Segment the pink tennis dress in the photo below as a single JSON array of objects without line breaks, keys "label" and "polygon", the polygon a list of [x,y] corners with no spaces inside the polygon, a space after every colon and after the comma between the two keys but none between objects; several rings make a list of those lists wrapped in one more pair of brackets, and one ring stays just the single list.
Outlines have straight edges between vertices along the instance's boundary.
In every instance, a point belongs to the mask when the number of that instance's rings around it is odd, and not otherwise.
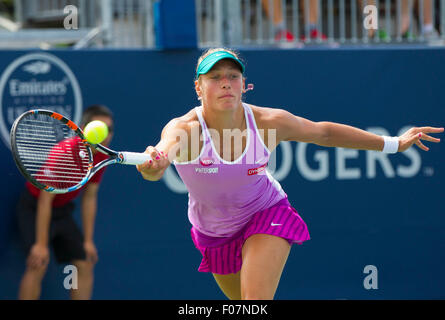
[{"label": "pink tennis dress", "polygon": [[274,235],[286,239],[290,244],[295,243],[299,244],[310,239],[309,233],[306,225],[295,209],[289,204],[286,194],[279,183],[271,175],[266,168],[270,156],[270,152],[265,145],[258,131],[252,110],[249,105],[243,103],[247,129],[246,148],[240,157],[232,162],[224,161],[217,152],[202,115],[202,107],[195,107],[201,126],[203,137],[203,145],[199,157],[189,162],[174,162],[177,171],[189,191],[188,218],[192,225],[191,234],[195,245],[203,256],[198,271],[222,274],[236,273],[241,269],[242,263],[241,253],[243,244],[248,237],[257,233]]}]

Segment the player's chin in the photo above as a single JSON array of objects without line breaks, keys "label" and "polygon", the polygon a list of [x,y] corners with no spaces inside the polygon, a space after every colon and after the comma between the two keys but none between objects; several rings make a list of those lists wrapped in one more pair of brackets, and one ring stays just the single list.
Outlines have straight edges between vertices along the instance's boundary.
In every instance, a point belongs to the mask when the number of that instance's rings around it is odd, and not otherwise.
[{"label": "player's chin", "polygon": [[220,109],[225,111],[229,110],[233,110],[237,108],[239,105],[239,101],[235,99],[225,99],[227,100],[220,101],[220,103],[218,105]]}]

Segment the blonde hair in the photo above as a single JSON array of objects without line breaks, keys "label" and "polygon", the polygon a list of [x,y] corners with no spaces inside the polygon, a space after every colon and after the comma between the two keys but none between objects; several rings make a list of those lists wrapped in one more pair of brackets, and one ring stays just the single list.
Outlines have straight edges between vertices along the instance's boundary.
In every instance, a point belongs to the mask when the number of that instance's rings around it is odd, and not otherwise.
[{"label": "blonde hair", "polygon": [[198,61],[195,70],[195,74],[198,70],[198,68],[201,62],[209,55],[215,52],[222,51],[228,52],[229,53],[233,55],[238,59],[244,64],[244,60],[243,62],[242,59],[240,59],[239,55],[235,50],[221,47],[222,48],[211,48],[205,51],[198,59]]}]

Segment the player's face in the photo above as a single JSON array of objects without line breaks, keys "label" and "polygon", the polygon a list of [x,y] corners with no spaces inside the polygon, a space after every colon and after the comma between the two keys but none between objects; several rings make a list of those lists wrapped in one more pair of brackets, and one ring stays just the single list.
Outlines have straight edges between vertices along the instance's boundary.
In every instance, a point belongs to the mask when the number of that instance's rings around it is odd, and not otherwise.
[{"label": "player's face", "polygon": [[203,104],[212,108],[219,110],[223,110],[234,109],[238,107],[241,101],[245,81],[244,80],[241,72],[234,61],[227,59],[223,59],[214,65],[214,67],[206,74],[200,76],[201,81],[197,81],[196,87],[198,95],[202,97]]}]

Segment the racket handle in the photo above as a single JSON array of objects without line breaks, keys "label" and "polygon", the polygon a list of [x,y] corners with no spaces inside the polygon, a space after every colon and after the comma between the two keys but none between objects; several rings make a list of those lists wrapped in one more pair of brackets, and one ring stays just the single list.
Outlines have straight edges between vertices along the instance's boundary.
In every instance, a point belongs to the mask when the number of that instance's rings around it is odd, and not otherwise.
[{"label": "racket handle", "polygon": [[142,164],[143,163],[152,159],[150,155],[144,153],[126,152],[120,152],[119,156],[122,160],[121,164],[134,165]]}]

